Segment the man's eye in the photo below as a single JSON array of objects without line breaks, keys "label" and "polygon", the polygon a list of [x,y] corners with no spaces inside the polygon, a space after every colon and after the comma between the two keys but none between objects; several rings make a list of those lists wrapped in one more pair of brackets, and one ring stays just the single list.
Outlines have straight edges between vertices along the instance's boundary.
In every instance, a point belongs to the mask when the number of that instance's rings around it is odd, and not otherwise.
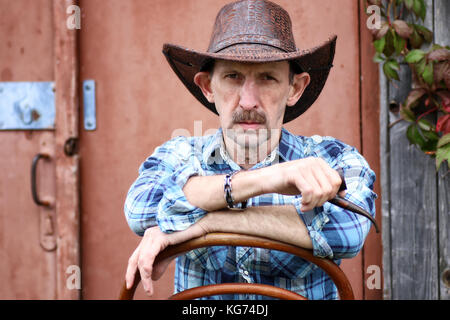
[{"label": "man's eye", "polygon": [[225,77],[231,79],[236,79],[238,78],[238,74],[234,73],[229,73],[231,74],[226,74]]},{"label": "man's eye", "polygon": [[275,78],[271,76],[266,74],[267,75],[263,75],[262,78],[264,80],[277,80]]}]

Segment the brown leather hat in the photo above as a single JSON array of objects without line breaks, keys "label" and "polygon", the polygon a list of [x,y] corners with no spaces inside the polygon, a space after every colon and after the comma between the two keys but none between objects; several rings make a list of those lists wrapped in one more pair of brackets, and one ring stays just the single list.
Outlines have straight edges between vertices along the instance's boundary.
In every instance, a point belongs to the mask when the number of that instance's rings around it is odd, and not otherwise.
[{"label": "brown leather hat", "polygon": [[194,76],[212,59],[220,59],[233,61],[258,63],[276,61],[291,61],[295,63],[304,71],[310,74],[311,80],[309,85],[295,106],[286,108],[283,123],[291,121],[307,110],[318,97],[326,81],[333,61],[337,36],[333,36],[319,46],[305,50],[300,50],[296,47],[292,31],[291,21],[289,15],[283,8],[276,4],[265,0],[244,0],[225,5],[218,13],[207,52],[200,52],[176,45],[164,43],[163,52],[173,70],[193,95],[210,110],[217,114],[214,103],[209,103],[198,86],[194,82]]}]

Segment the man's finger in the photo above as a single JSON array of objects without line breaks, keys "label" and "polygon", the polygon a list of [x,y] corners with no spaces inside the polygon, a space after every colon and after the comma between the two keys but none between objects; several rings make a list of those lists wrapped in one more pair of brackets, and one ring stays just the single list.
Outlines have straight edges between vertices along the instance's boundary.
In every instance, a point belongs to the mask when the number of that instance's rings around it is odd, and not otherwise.
[{"label": "man's finger", "polygon": [[138,257],[139,259],[140,243],[137,248],[134,251],[130,258],[129,257],[126,273],[125,279],[126,281],[126,288],[129,289],[132,287],[137,269]]},{"label": "man's finger", "polygon": [[154,240],[155,235],[154,228],[148,228],[144,234],[141,244],[141,249],[139,253],[138,264],[139,271],[141,276],[141,280],[143,287],[145,291],[149,296],[153,294],[153,289],[152,282],[151,278],[153,265],[154,257],[151,253],[155,250],[153,248],[155,245],[155,238]]},{"label": "man's finger", "polygon": [[310,168],[306,169],[308,170],[304,170],[300,173],[299,171],[298,179],[296,180],[297,188],[301,191],[302,199],[302,206],[301,210],[304,212],[311,210],[315,205],[317,198],[316,194],[320,187]]},{"label": "man's finger", "polygon": [[343,198],[344,198],[347,192],[345,191],[347,190],[343,190],[339,192],[338,195],[342,197]]},{"label": "man's finger", "polygon": [[145,293],[150,296],[153,294],[153,288],[151,276],[152,270],[147,268],[140,267],[139,269],[140,271],[141,276],[141,280]]},{"label": "man's finger", "polygon": [[314,168],[313,173],[316,180],[320,187],[319,188],[319,192],[316,199],[315,206],[319,206],[323,205],[326,201],[336,194],[337,190],[337,187],[334,191],[334,188],[327,173],[327,169],[320,166],[318,167]]}]

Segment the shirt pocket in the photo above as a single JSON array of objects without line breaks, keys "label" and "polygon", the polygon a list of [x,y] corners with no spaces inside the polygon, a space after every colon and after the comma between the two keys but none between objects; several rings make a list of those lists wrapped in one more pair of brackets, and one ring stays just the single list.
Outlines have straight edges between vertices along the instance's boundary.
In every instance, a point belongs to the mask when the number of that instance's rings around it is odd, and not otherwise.
[{"label": "shirt pocket", "polygon": [[195,249],[186,253],[186,257],[196,263],[199,263],[203,269],[213,271],[217,271],[223,269],[226,259],[228,252],[228,246],[214,246],[210,247]]},{"label": "shirt pocket", "polygon": [[306,276],[318,268],[315,264],[304,259],[289,253],[279,251],[271,250],[270,253],[270,262],[271,272],[272,276],[287,278],[287,279],[302,278]]}]

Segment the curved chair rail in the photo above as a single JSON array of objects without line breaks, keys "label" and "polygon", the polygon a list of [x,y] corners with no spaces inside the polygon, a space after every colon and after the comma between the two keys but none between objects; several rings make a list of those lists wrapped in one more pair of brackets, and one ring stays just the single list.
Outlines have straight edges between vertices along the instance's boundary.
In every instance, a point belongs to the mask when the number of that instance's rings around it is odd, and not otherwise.
[{"label": "curved chair rail", "polygon": [[[315,257],[310,250],[302,248],[282,242],[261,237],[240,234],[228,233],[211,233],[173,246],[169,246],[158,255],[155,262],[172,259],[180,255],[195,249],[212,246],[238,246],[255,247],[286,252],[295,255],[313,263],[326,272],[337,287],[340,299],[345,300],[354,300],[354,295],[351,286],[346,276],[340,268],[332,260],[323,258]],[[225,283],[223,284],[211,285],[188,289],[169,297],[169,299],[182,300],[188,300],[208,296],[223,294],[255,294],[267,296],[280,299],[293,300],[306,300],[306,298],[294,292],[273,286],[260,284],[234,283]],[[125,283],[122,287],[119,298],[121,300],[129,300],[133,299],[135,291],[140,281],[140,277],[139,272],[136,272],[134,284],[131,289],[127,289]]]}]

